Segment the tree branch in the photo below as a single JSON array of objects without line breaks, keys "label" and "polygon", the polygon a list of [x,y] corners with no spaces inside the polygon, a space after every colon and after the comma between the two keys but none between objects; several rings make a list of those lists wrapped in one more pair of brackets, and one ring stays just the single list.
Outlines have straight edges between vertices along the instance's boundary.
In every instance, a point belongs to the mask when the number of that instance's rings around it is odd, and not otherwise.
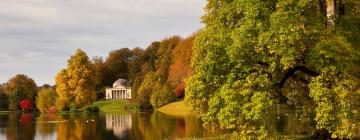
[{"label": "tree branch", "polygon": [[308,75],[313,76],[318,76],[319,74],[317,72],[310,70],[303,66],[296,66],[293,68],[288,70],[285,75],[281,80],[279,84],[280,86],[280,88],[282,88],[289,77],[290,77],[296,73],[294,72],[301,71]]}]

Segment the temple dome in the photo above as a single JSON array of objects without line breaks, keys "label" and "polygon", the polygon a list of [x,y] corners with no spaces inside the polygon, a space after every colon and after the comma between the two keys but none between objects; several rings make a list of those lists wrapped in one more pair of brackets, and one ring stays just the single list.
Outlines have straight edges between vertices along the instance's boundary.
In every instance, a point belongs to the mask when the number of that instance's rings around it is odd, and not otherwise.
[{"label": "temple dome", "polygon": [[113,83],[113,87],[123,86],[127,86],[127,80],[123,79],[119,79]]}]

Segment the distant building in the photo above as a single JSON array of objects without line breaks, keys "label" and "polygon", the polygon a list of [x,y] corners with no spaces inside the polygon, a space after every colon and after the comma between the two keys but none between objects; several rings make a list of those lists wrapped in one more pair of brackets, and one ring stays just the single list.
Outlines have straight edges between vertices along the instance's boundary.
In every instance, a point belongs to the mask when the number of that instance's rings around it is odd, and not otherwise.
[{"label": "distant building", "polygon": [[123,79],[119,79],[113,83],[113,87],[111,88],[106,88],[106,99],[109,100],[114,100],[127,99],[131,99],[131,87],[128,87],[127,84],[127,80]]}]

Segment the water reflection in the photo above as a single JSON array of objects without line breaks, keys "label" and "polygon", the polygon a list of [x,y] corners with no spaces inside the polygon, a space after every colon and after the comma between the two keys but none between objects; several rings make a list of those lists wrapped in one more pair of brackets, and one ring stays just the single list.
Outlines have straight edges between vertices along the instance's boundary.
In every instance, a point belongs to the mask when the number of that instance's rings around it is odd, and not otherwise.
[{"label": "water reflection", "polygon": [[112,130],[115,136],[122,139],[125,139],[127,136],[128,131],[131,129],[132,123],[132,118],[131,114],[106,114],[106,130]]},{"label": "water reflection", "polygon": [[37,126],[36,132],[37,130],[37,136],[38,134],[41,138],[42,139],[52,139],[50,138],[54,137],[56,130],[57,117],[56,114],[42,114],[37,118],[36,122]]},{"label": "water reflection", "polygon": [[[16,140],[21,139],[31,140],[35,139],[66,140],[77,139],[108,140],[112,139],[133,140],[139,139],[144,140],[174,139],[178,138],[211,137],[222,134],[218,131],[214,132],[207,131],[202,127],[202,123],[196,115],[189,115],[182,117],[170,116],[155,112],[126,112],[128,113],[102,114],[67,114],[63,115],[57,114],[46,114],[42,115],[26,114],[0,114],[0,139]],[[281,139],[281,135],[291,136],[312,134],[315,130],[313,116],[307,111],[282,111],[270,116],[258,126],[265,126],[269,136],[275,139]]]},{"label": "water reflection", "polygon": [[58,123],[57,124],[57,131],[56,129],[57,135],[57,139],[60,140],[66,140],[70,139],[79,140],[100,139],[99,135],[97,135],[97,130],[96,132],[97,126],[97,121],[95,121],[96,117],[95,115],[94,115],[73,114],[69,115],[59,115],[57,118]]},{"label": "water reflection", "polygon": [[7,123],[2,124],[5,126],[6,126],[5,132],[7,140],[11,140],[28,139],[34,139],[35,137],[35,126],[33,120],[34,117],[33,114],[25,113],[23,114],[9,114],[8,116]]}]

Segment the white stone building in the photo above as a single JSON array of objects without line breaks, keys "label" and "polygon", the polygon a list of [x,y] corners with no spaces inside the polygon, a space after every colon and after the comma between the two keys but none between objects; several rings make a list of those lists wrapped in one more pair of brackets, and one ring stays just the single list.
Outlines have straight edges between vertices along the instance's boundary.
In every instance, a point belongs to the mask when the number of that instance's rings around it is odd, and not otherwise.
[{"label": "white stone building", "polygon": [[127,80],[123,79],[119,79],[113,83],[113,87],[111,88],[106,88],[106,99],[109,100],[114,100],[127,99],[131,99],[131,87],[128,87],[127,84]]}]

